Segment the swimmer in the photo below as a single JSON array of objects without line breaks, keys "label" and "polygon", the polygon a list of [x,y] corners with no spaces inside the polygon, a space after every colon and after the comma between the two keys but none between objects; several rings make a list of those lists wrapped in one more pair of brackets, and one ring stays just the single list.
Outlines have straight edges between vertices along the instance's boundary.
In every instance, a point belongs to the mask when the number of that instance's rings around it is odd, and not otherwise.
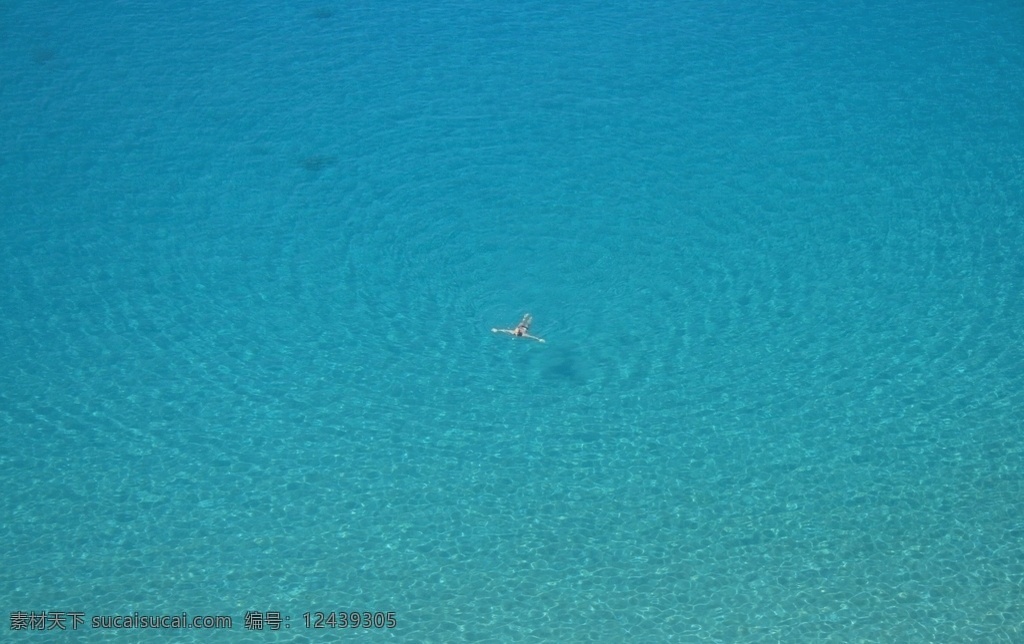
[{"label": "swimmer", "polygon": [[544,339],[531,335],[528,332],[532,321],[532,317],[528,312],[517,325],[514,329],[506,329],[492,328],[492,332],[497,333],[504,333],[509,334],[515,337],[528,338],[539,342],[544,343]]}]

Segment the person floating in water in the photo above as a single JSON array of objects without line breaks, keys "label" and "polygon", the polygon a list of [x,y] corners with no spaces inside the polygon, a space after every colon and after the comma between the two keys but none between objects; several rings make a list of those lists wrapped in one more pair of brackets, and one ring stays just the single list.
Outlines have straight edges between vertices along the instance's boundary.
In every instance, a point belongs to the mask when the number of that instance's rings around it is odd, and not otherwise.
[{"label": "person floating in water", "polygon": [[506,329],[492,328],[492,332],[497,333],[505,333],[516,337],[532,339],[542,343],[545,343],[544,339],[531,335],[528,333],[532,320],[532,316],[528,313],[526,313],[514,329]]}]

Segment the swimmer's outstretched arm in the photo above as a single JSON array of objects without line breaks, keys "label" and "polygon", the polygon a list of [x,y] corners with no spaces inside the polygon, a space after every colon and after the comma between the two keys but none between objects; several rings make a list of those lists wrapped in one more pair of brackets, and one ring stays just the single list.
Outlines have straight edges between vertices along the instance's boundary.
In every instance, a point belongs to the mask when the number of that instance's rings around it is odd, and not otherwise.
[{"label": "swimmer's outstretched arm", "polygon": [[525,333],[521,335],[517,335],[514,329],[507,329],[491,328],[492,332],[497,333],[503,333],[519,337],[531,339],[542,343],[546,343],[544,339]]}]

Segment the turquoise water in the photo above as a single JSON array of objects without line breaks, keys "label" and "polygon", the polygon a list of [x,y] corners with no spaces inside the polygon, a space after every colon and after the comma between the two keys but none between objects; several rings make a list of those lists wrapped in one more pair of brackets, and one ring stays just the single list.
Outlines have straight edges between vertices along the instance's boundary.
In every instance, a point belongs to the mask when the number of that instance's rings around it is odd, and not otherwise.
[{"label": "turquoise water", "polygon": [[[0,308],[0,536],[0,598],[6,639],[29,641],[39,634],[9,632],[12,611],[81,611],[85,616],[147,614],[231,615],[234,631],[77,631],[74,641],[560,641],[1013,642],[1024,638],[1024,42],[1024,10],[1017,2],[774,3],[205,3],[59,3],[16,0],[0,6],[0,159],[2,304]],[[339,610],[395,611],[397,628],[333,632],[304,628],[303,612]],[[281,632],[245,632],[245,611],[279,611],[292,621]],[[544,345],[491,334],[529,311]]]}]

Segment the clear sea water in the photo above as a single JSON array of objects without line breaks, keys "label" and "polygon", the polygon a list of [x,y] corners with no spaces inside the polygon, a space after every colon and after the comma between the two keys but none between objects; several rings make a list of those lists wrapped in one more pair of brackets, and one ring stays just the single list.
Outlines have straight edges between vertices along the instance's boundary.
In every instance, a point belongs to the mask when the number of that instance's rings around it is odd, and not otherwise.
[{"label": "clear sea water", "polygon": [[[758,642],[1022,642],[1024,632],[1024,7],[1016,0],[883,3],[854,1],[450,2],[68,2],[13,0],[0,6],[0,427],[0,600],[3,640],[40,641],[40,634],[11,632],[11,612],[82,611],[87,621],[68,641]],[[232,631],[112,631],[88,628],[93,615],[232,615]],[[305,611],[395,611],[396,629],[319,630],[303,627]],[[245,611],[280,611],[290,628],[258,632],[243,629]],[[530,312],[542,344],[490,333]]]}]

